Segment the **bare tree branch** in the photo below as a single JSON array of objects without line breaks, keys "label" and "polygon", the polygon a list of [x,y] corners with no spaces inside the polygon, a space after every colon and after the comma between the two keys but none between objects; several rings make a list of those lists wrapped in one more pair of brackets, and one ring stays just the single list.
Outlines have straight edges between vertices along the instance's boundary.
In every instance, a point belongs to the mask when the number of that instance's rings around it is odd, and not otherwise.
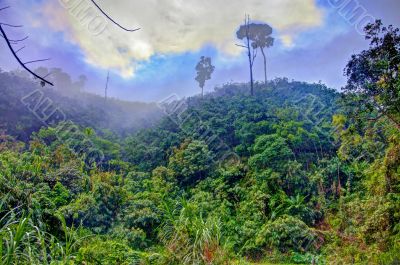
[{"label": "bare tree branch", "polygon": [[42,85],[48,84],[52,86],[54,86],[54,84],[42,77],[41,77],[35,73],[25,65],[18,56],[13,47],[12,44],[8,38],[2,26],[3,24],[0,23],[0,31],[6,42],[9,49],[19,64],[27,71],[36,78],[40,80]]},{"label": "bare tree branch", "polygon": [[25,37],[21,39],[13,40],[11,41],[13,42],[21,42],[26,40],[30,37],[28,36]]},{"label": "bare tree branch", "polygon": [[10,8],[10,6],[8,6],[0,8],[0,11],[2,11],[6,9]]},{"label": "bare tree branch", "polygon": [[[24,27],[21,25],[16,25],[5,23],[0,22],[0,36],[5,39],[6,42],[9,49],[19,64],[27,71],[36,78],[40,80],[42,85],[48,84],[54,86],[50,81],[46,80],[46,78],[49,74],[44,77],[39,76],[30,69],[26,65],[39,62],[47,61],[51,59],[43,59],[24,62],[23,63],[17,54],[19,52],[25,48],[25,46],[17,50],[14,50],[13,45],[17,44],[27,39],[28,37],[23,38],[15,40],[9,39],[4,30],[3,27],[4,26],[16,28]],[[132,29],[128,29],[124,27],[117,22],[112,18],[97,4],[95,0],[91,0],[91,1],[103,15],[107,17],[110,21],[125,31],[132,32],[140,30],[140,28]],[[10,8],[10,6],[0,7],[0,11]]]},{"label": "bare tree branch", "polygon": [[109,19],[109,20],[122,29],[129,32],[132,32],[140,30],[140,28],[132,29],[128,29],[122,26],[114,20],[104,11],[102,9],[96,2],[97,1],[91,0],[92,3],[98,8],[101,13]]},{"label": "bare tree branch", "polygon": [[[13,44],[18,44],[16,43],[24,41],[30,37],[27,36],[21,39],[13,40],[15,39],[7,39]],[[1,33],[0,36],[0,37],[5,38]]]},{"label": "bare tree branch", "polygon": [[26,46],[24,46],[22,47],[16,51],[14,52],[17,53],[24,49]]},{"label": "bare tree branch", "polygon": [[243,45],[238,44],[234,44],[239,47],[246,48],[247,50],[247,47]]},{"label": "bare tree branch", "polygon": [[43,77],[44,78],[46,78],[54,73],[55,72],[49,72],[48,74]]},{"label": "bare tree branch", "polygon": [[42,59],[36,60],[25,62],[24,63],[25,65],[33,63],[41,62],[50,60],[52,59],[48,58],[46,59]]},{"label": "bare tree branch", "polygon": [[0,25],[11,27],[17,28],[24,27],[21,25],[16,25],[5,23],[0,22]]}]

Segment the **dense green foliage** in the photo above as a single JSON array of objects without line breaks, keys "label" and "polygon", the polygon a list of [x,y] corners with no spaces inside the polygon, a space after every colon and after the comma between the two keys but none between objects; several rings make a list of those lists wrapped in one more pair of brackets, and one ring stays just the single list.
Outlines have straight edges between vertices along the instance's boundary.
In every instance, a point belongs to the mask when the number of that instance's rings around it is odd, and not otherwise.
[{"label": "dense green foliage", "polygon": [[370,41],[370,49],[364,51],[357,55],[354,55],[348,64],[345,72],[348,78],[348,84],[345,89],[347,96],[354,101],[358,100],[358,108],[364,111],[375,113],[375,117],[387,116],[400,130],[400,119],[399,115],[400,111],[400,85],[398,75],[400,64],[400,29],[396,28],[392,26],[384,27],[381,21],[377,19],[376,23],[368,25],[365,29],[366,35],[366,39]]},{"label": "dense green foliage", "polygon": [[[25,106],[13,106],[21,111],[12,116],[1,109],[1,116],[7,130],[0,134],[0,256],[3,264],[246,264],[250,262],[305,264],[397,264],[400,260],[400,131],[387,115],[377,118],[375,109],[360,113],[352,95],[347,97],[322,85],[288,81],[283,78],[265,84],[255,84],[254,97],[249,97],[247,84],[227,84],[209,95],[163,105],[167,115],[156,125],[128,135],[107,133],[98,123],[88,124],[79,119],[41,127]],[[17,103],[12,93],[18,93],[20,84],[28,85],[27,81],[7,73],[0,73],[13,86],[2,86],[2,104]],[[99,113],[82,113],[93,123]],[[32,133],[28,139],[19,133],[30,127]],[[366,74],[355,64],[352,72]],[[20,129],[15,124],[30,125]],[[358,119],[370,115],[373,119]]]}]

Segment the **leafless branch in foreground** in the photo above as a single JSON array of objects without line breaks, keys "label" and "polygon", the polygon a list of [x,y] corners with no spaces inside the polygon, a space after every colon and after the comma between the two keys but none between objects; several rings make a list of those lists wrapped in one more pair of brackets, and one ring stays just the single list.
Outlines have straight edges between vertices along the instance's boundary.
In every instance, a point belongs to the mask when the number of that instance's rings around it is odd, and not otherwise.
[{"label": "leafless branch in foreground", "polygon": [[[26,37],[25,37],[21,39],[7,39],[13,44],[18,44],[18,43],[23,41],[29,38],[28,37],[27,35]],[[0,36],[0,37],[5,38],[1,33]]]},{"label": "leafless branch in foreground", "polygon": [[10,8],[10,6],[8,6],[0,8],[0,11]]},{"label": "leafless branch in foreground", "polygon": [[[22,47],[17,50],[14,49],[13,45],[19,44],[21,42],[29,38],[27,37],[20,39],[9,39],[6,33],[3,28],[3,26],[11,27],[16,28],[22,27],[22,25],[16,25],[5,23],[1,23],[0,21],[0,35],[5,41],[10,51],[13,55],[17,61],[23,68],[24,69],[36,78],[40,80],[42,86],[44,86],[47,84],[54,86],[51,82],[44,78],[47,78],[45,77],[41,77],[35,73],[29,68],[25,65],[32,63],[44,61],[48,60],[49,59],[31,61],[24,63],[21,60],[17,54],[19,52],[25,48],[25,46]],[[4,7],[0,7],[0,11],[6,10],[6,9],[10,8],[10,6],[6,6]]]},{"label": "leafless branch in foreground", "polygon": [[54,86],[54,84],[42,77],[41,77],[35,73],[29,68],[26,65],[26,64],[40,61],[44,61],[45,60],[41,60],[31,61],[26,63],[22,62],[18,55],[17,54],[22,48],[16,51],[13,46],[12,44],[16,44],[11,42],[9,39],[6,33],[3,28],[4,23],[0,23],[0,30],[1,34],[5,41],[10,51],[13,55],[19,64],[28,72],[36,78],[40,80],[42,86],[44,86],[46,84],[53,86]]},{"label": "leafless branch in foreground", "polygon": [[126,31],[131,32],[137,31],[141,29],[140,28],[132,29],[128,29],[122,26],[113,19],[104,11],[103,10],[96,2],[97,1],[92,0],[91,1],[98,9],[101,13],[109,19],[109,20],[120,28]]},{"label": "leafless branch in foreground", "polygon": [[33,63],[41,62],[50,60],[50,58],[46,59],[44,59],[34,60],[26,62],[24,62],[25,65]]},{"label": "leafless branch in foreground", "polygon": [[26,46],[24,46],[22,47],[16,51],[14,52],[17,53],[24,49]]},{"label": "leafless branch in foreground", "polygon": [[5,23],[0,22],[0,25],[10,27],[19,28],[24,26],[21,25],[16,25]]},{"label": "leafless branch in foreground", "polygon": [[[54,84],[46,79],[47,75],[42,77],[33,72],[27,65],[28,64],[50,60],[51,59],[42,59],[25,62],[22,61],[17,54],[19,52],[25,48],[25,45],[17,50],[14,49],[13,45],[16,45],[23,41],[29,37],[27,37],[20,39],[9,39],[6,33],[3,28],[3,26],[15,28],[19,28],[23,25],[16,25],[5,23],[0,22],[0,35],[5,41],[10,51],[17,61],[22,67],[24,69],[36,78],[40,80],[42,86],[45,86],[47,84],[54,86]],[[113,23],[125,31],[132,32],[140,30],[140,28],[132,29],[125,28],[108,15],[94,0],[91,1],[101,13],[109,19]],[[10,6],[6,6],[4,7],[0,7],[0,11],[10,8]]]}]

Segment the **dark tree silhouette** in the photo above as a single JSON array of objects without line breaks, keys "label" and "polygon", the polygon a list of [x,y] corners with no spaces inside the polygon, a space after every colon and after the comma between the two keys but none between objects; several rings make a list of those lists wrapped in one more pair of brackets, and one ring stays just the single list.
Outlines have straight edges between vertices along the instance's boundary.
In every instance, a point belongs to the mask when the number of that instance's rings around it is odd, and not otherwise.
[{"label": "dark tree silhouette", "polygon": [[267,24],[250,24],[250,30],[251,34],[252,46],[255,49],[259,48],[261,51],[264,61],[264,70],[265,84],[267,84],[267,61],[265,51],[266,48],[268,48],[272,47],[274,43],[274,39],[271,35],[273,31],[272,27],[271,27]]},{"label": "dark tree silhouette", "polygon": [[212,64],[211,59],[210,57],[206,57],[202,56],[196,67],[197,75],[195,79],[199,84],[200,87],[202,91],[202,98],[204,95],[204,88],[206,80],[210,80],[211,78],[212,73],[214,72],[215,68]]},{"label": "dark tree silhouette", "polygon": [[[29,64],[46,61],[50,59],[42,59],[34,60],[23,62],[19,56],[18,57],[18,52],[19,52],[25,48],[25,46],[23,46],[17,49],[15,46],[19,44],[28,38],[29,37],[25,37],[20,39],[10,39],[7,34],[4,28],[6,27],[19,28],[23,26],[21,25],[16,25],[5,23],[4,23],[0,21],[0,33],[1,33],[0,37],[2,37],[5,41],[11,53],[22,68],[26,70],[28,72],[35,78],[39,80],[41,85],[44,86],[47,84],[53,86],[53,83],[47,80],[46,77],[48,76],[40,76],[28,67]],[[0,12],[10,8],[9,6],[4,6],[6,7],[0,7]]]},{"label": "dark tree silhouette", "polygon": [[253,97],[254,93],[254,85],[253,68],[254,62],[257,55],[257,49],[253,47],[252,48],[251,42],[252,42],[250,18],[247,14],[246,16],[244,25],[241,25],[239,29],[236,34],[238,39],[243,40],[244,44],[243,45],[235,44],[238,46],[246,49],[247,50],[248,60],[249,60],[250,78],[251,94]]},{"label": "dark tree silhouette", "polygon": [[386,116],[400,131],[400,77],[399,73],[400,69],[400,29],[396,28],[392,26],[384,27],[380,19],[374,23],[369,25],[365,28],[366,40],[370,40],[370,47],[359,54],[353,55],[346,68],[345,73],[348,78],[348,82],[344,90],[352,105],[354,105],[354,100],[358,101],[356,113],[360,117],[367,113],[369,120],[376,120]]}]

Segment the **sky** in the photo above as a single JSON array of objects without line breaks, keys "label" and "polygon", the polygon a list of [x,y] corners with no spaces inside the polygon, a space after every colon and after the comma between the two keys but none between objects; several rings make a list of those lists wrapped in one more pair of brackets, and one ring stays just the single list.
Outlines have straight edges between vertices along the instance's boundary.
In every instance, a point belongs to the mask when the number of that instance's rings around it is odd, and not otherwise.
[{"label": "sky", "polygon": [[[400,0],[198,0],[97,0],[98,5],[123,27],[140,30],[133,32],[121,30],[96,9],[90,0],[0,0],[0,7],[11,5],[9,9],[0,11],[0,23],[23,24],[23,28],[4,27],[9,36],[14,38],[30,36],[21,46],[27,47],[18,54],[26,61],[47,58],[52,60],[30,65],[34,69],[40,67],[61,68],[75,79],[82,75],[87,76],[86,91],[103,95],[108,70],[110,71],[109,96],[125,100],[153,102],[162,100],[173,94],[184,97],[201,93],[195,78],[195,67],[201,56],[210,56],[216,69],[211,79],[206,83],[205,92],[211,92],[215,87],[231,82],[248,82],[248,64],[245,51],[237,46],[236,31],[243,22],[245,14],[249,14],[252,21],[268,23],[274,30],[275,45],[267,50],[268,70],[269,78],[281,77],[308,82],[322,82],[338,91],[346,82],[343,71],[350,56],[368,47],[361,30],[368,23],[378,18],[385,23],[400,27]],[[18,65],[0,38],[0,68],[7,70],[17,69]],[[262,56],[256,57],[255,76],[257,80],[263,80]]]}]

